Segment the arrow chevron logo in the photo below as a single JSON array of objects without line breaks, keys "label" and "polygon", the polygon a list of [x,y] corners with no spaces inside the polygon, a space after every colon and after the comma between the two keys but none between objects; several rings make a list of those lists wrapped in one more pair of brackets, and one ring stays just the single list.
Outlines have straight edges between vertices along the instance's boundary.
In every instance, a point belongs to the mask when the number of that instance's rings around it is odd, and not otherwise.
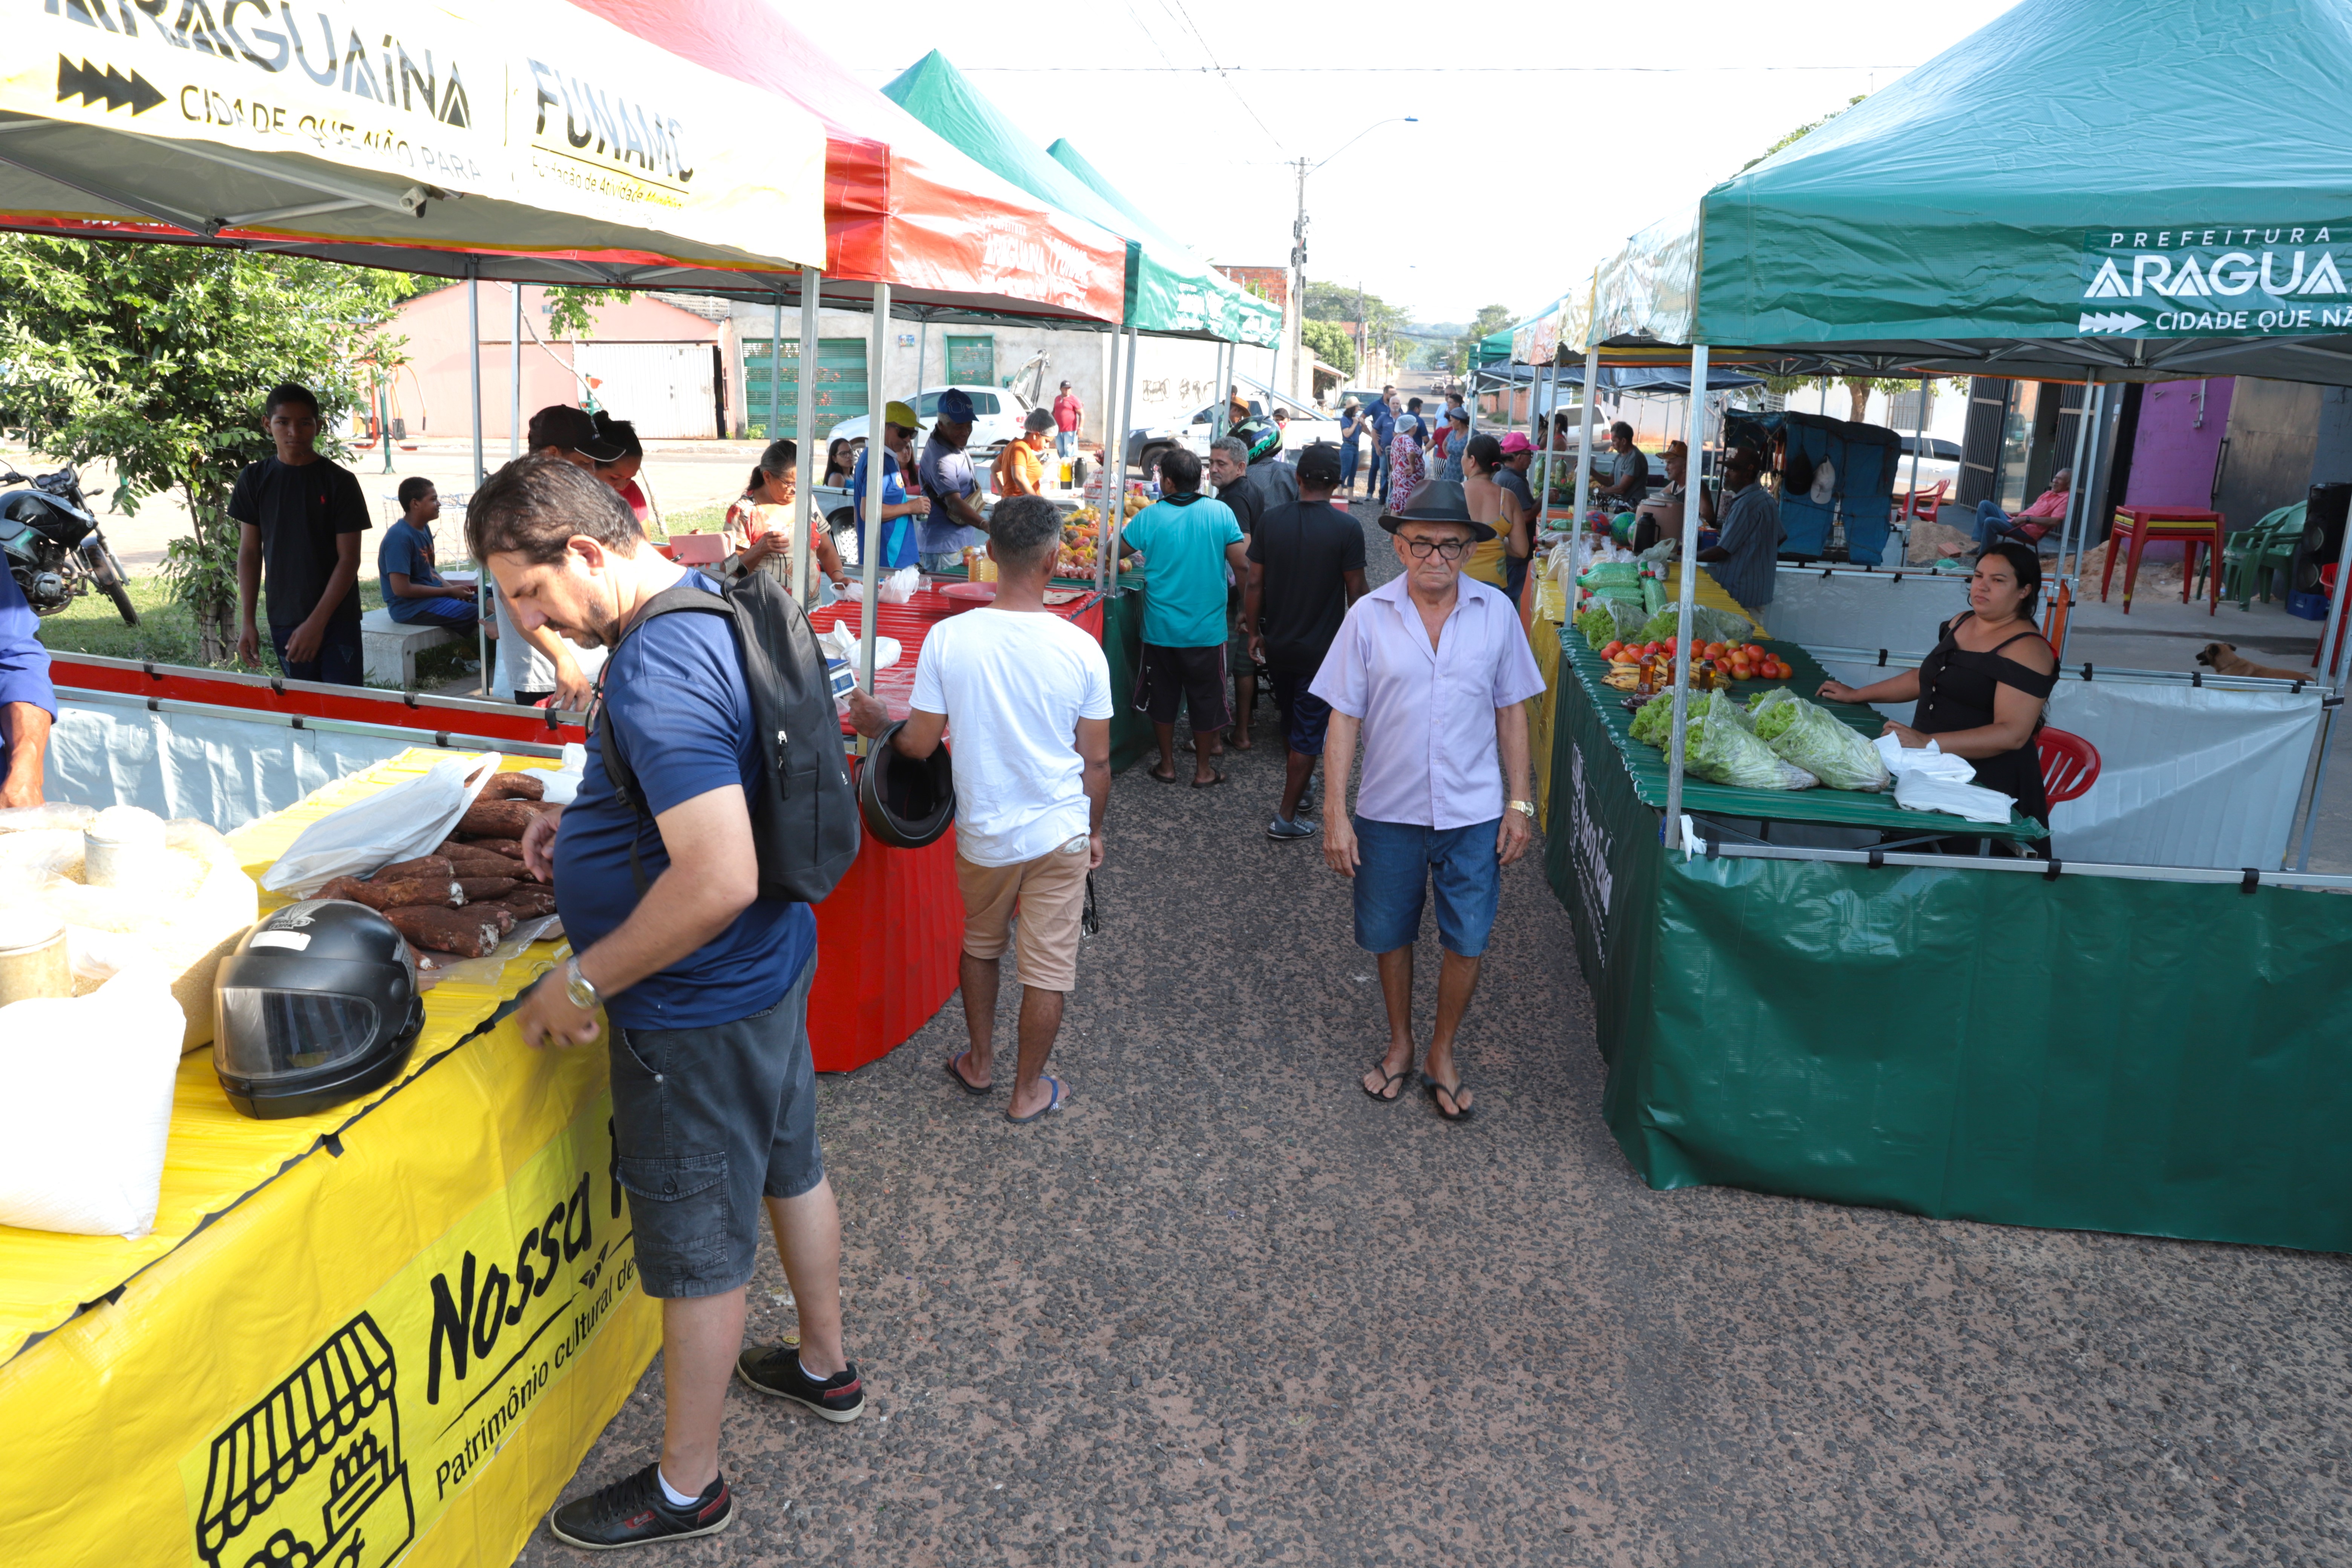
[{"label": "arrow chevron logo", "polygon": [[110,111],[129,106],[134,118],[163,101],[164,94],[134,70],[127,76],[120,68],[110,65],[101,69],[84,58],[78,63],[63,55],[58,56],[56,101],[61,103],[77,97],[86,109],[102,99]]},{"label": "arrow chevron logo", "polygon": [[2127,332],[2145,324],[2145,319],[2132,312],[2086,312],[2080,315],[2077,332],[2084,335]]}]

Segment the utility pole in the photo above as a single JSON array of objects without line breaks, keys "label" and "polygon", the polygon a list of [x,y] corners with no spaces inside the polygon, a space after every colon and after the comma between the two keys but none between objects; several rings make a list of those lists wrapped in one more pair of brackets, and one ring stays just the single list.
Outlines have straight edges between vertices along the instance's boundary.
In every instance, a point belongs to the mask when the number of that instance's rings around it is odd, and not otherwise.
[{"label": "utility pole", "polygon": [[[1306,281],[1304,272],[1307,253],[1306,237],[1307,221],[1304,203],[1305,183],[1311,163],[1303,156],[1297,160],[1297,212],[1294,224],[1294,243],[1291,255],[1292,284],[1292,323],[1289,336],[1290,367],[1289,396],[1296,406],[1300,401],[1301,363],[1304,357],[1303,332]],[[1307,379],[1311,388],[1311,374]]]}]

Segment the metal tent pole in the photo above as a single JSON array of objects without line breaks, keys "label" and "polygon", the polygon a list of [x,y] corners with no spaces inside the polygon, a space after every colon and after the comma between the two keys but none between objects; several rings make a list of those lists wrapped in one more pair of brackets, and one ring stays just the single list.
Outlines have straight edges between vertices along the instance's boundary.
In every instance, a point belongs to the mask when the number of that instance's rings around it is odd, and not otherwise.
[{"label": "metal tent pole", "polygon": [[2343,646],[2344,607],[2347,591],[2347,570],[2352,570],[2352,528],[2347,528],[2338,555],[2335,592],[2329,596],[2329,607],[2318,662],[2323,679],[2326,679],[2334,689],[2341,689],[2341,682],[2336,673]]},{"label": "metal tent pole", "polygon": [[[1597,409],[1597,383],[1600,371],[1600,353],[1597,345],[1588,349],[1581,391],[1582,416],[1571,528],[1580,541],[1586,529],[1586,518],[1591,500],[1591,458],[1594,438],[1594,419]],[[1581,545],[1572,553],[1571,563],[1581,568]],[[1572,587],[1569,609],[1573,610]]]},{"label": "metal tent pole", "polygon": [[[2095,387],[2086,385],[2079,408],[2077,423],[2077,437],[2073,456],[2066,510],[2062,524],[2061,562],[2063,565],[2065,540],[2071,535],[2079,514],[2087,512],[2087,504],[2084,498],[2083,472],[2094,416]],[[2212,563],[2218,571],[2219,562]],[[2071,622],[2071,606],[2067,618]]]},{"label": "metal tent pole", "polygon": [[[800,341],[797,370],[794,436],[799,453],[790,573],[792,592],[805,609],[812,599],[812,571],[814,530],[821,525],[814,489],[824,479],[824,462],[816,448],[814,379],[822,351],[818,337],[821,276],[816,268],[803,267],[800,276]],[[869,430],[876,427],[869,415]]]},{"label": "metal tent pole", "polygon": [[510,330],[509,360],[510,394],[509,461],[520,458],[523,434],[522,415],[521,343],[523,319],[523,285],[519,282],[512,286],[513,293]]},{"label": "metal tent pole", "polygon": [[[866,491],[863,502],[863,536],[860,542],[860,567],[863,589],[861,605],[859,668],[860,685],[871,695],[873,685],[884,482],[888,456],[885,419],[887,409],[886,355],[889,317],[890,284],[877,279],[872,286],[872,319],[869,336],[868,392],[869,409]],[[859,754],[864,755],[866,748],[861,740]]]},{"label": "metal tent pole", "polygon": [[[469,353],[469,384],[474,489],[478,490],[485,479],[480,331],[478,304],[478,259],[468,258],[467,303]],[[488,661],[488,629],[479,617],[478,586],[478,689],[486,696],[490,689],[491,673]],[[390,448],[389,421],[380,432],[388,457]],[[487,576],[486,563],[476,563]]]},{"label": "metal tent pole", "polygon": [[[1111,531],[1108,536],[1112,586],[1116,588],[1118,545],[1123,531],[1125,510],[1125,495],[1128,480],[1127,442],[1121,432],[1117,469],[1118,482],[1108,500],[1112,509],[1108,515]],[[1138,347],[1136,331],[1130,326],[1126,332],[1125,356],[1126,360],[1121,399],[1122,425],[1131,424]],[[1104,536],[1098,529],[1098,541]]]},{"label": "metal tent pole", "polygon": [[[1672,726],[1668,750],[1669,770],[1663,841],[1668,850],[1681,847],[1681,806],[1685,775],[1684,747],[1688,713],[1690,651],[1696,591],[1697,541],[1700,521],[1699,488],[1686,484],[1679,566]],[[1706,384],[1708,348],[1702,342],[1692,347],[1691,384],[1696,388]],[[1695,450],[1705,433],[1696,397],[1690,400],[1691,411],[1687,441]],[[1591,406],[1588,386],[1587,407]]]},{"label": "metal tent pole", "polygon": [[2058,560],[2059,591],[2066,596],[2067,611],[2055,650],[2062,666],[2073,628],[2073,611],[2080,603],[2080,567],[2091,521],[2090,497],[2084,482],[2086,470],[2096,466],[2102,440],[2106,387],[2103,384],[2091,388],[2078,439],[2066,521],[2063,526]]},{"label": "metal tent pole", "polygon": [[1929,396],[1930,378],[1923,375],[1919,380],[1920,398],[1912,458],[1908,496],[1904,510],[1905,537],[1907,555],[1907,536],[1917,497],[1919,479],[1919,467],[1926,437]]},{"label": "metal tent pole", "polygon": [[[1098,478],[1103,499],[1097,522],[1097,590],[1107,594],[1117,580],[1117,564],[1112,539],[1114,505],[1117,499],[1112,488],[1114,454],[1112,433],[1118,426],[1117,376],[1120,333],[1115,326],[1106,334],[1103,390],[1099,406],[1103,428],[1102,458]],[[1119,442],[1118,450],[1123,454],[1124,443]]]}]

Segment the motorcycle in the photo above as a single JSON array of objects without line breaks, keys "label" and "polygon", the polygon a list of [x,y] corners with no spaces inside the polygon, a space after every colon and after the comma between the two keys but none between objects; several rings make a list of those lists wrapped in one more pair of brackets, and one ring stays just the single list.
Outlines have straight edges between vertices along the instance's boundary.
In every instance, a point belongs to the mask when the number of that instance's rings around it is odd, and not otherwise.
[{"label": "motorcycle", "polygon": [[0,492],[0,555],[37,616],[52,616],[67,608],[74,598],[95,587],[110,596],[126,625],[136,626],[140,617],[127,592],[125,573],[105,540],[71,467],[33,479],[13,471],[0,473],[0,485],[26,485],[31,488]]}]

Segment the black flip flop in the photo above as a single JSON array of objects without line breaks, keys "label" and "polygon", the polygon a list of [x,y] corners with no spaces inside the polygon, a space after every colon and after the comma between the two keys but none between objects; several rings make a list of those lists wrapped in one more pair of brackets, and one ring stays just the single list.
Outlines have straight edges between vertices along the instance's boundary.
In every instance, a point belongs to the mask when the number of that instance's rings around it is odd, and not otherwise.
[{"label": "black flip flop", "polygon": [[[1458,1095],[1462,1085],[1459,1077],[1455,1085],[1449,1088],[1424,1073],[1422,1077],[1422,1083],[1441,1117],[1450,1122],[1471,1119],[1475,1113],[1476,1107],[1459,1108]],[[1450,1112],[1439,1098],[1441,1094],[1453,1100],[1458,1109]]]},{"label": "black flip flop", "polygon": [[1167,784],[1173,784],[1179,782],[1180,775],[1174,773],[1165,775],[1160,774],[1155,768],[1147,768],[1147,773],[1153,781]]},{"label": "black flip flop", "polygon": [[992,1084],[982,1086],[975,1086],[965,1078],[957,1064],[967,1058],[971,1054],[968,1050],[950,1057],[944,1065],[946,1072],[965,1093],[975,1096],[984,1096],[992,1092]]},{"label": "black flip flop", "polygon": [[[1377,1102],[1386,1105],[1392,1105],[1402,1099],[1402,1091],[1392,1094],[1388,1092],[1388,1089],[1412,1075],[1412,1069],[1409,1065],[1406,1069],[1391,1074],[1385,1075],[1380,1092],[1363,1087],[1360,1079],[1359,1088]],[[1376,1063],[1374,1070],[1378,1070],[1381,1064]]]},{"label": "black flip flop", "polygon": [[1194,789],[1202,789],[1217,786],[1226,782],[1226,776],[1220,771],[1213,771],[1211,778],[1205,781],[1196,778],[1190,786]]}]

